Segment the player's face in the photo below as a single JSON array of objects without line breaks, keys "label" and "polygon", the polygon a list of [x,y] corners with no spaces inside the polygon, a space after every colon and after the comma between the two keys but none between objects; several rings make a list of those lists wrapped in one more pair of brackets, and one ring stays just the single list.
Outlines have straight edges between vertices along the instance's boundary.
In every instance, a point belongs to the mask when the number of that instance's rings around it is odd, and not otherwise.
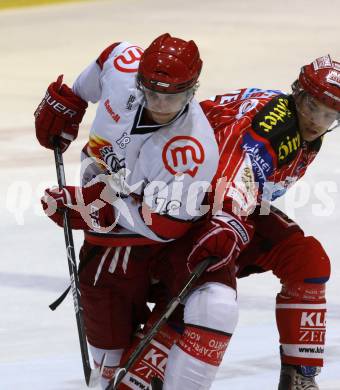
[{"label": "player's face", "polygon": [[160,93],[143,87],[143,89],[145,100],[145,107],[148,111],[153,120],[157,123],[162,124],[166,123],[172,120],[185,106],[193,97],[193,89],[184,92],[172,94]]},{"label": "player's face", "polygon": [[311,142],[318,138],[327,131],[333,129],[339,125],[339,113],[335,110],[328,107],[307,93],[299,97],[297,101],[297,110],[299,121],[300,132],[303,139],[308,142]]}]

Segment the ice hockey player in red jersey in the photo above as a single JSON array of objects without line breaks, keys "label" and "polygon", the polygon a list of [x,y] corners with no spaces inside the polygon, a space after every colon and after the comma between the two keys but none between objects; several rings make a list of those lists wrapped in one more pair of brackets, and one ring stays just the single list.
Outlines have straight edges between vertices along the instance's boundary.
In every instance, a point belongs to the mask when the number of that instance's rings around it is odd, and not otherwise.
[{"label": "ice hockey player in red jersey", "polygon": [[[302,177],[320,149],[324,134],[340,125],[340,64],[326,55],[301,68],[299,76],[292,86],[292,94],[287,95],[279,91],[250,88],[241,89],[204,101],[201,105],[214,131],[219,147],[220,162],[210,195],[211,219],[192,230],[181,239],[169,245],[162,259],[154,264],[153,274],[174,296],[193,267],[206,256],[217,256],[221,260],[207,271],[184,305],[184,327],[180,336],[168,333],[175,343],[170,350],[165,370],[164,356],[169,347],[169,339],[162,345],[164,330],[156,337],[157,346],[151,345],[130,375],[142,384],[147,384],[152,374],[164,379],[163,390],[187,390],[209,389],[237,322],[236,278],[271,270],[280,280],[282,287],[276,298],[276,319],[280,336],[281,368],[279,390],[318,389],[315,378],[323,364],[326,323],[325,317],[326,311],[325,285],[330,275],[330,261],[321,244],[313,237],[306,237],[300,227],[269,203],[285,193],[289,187]],[[153,374],[144,369],[153,366]]]},{"label": "ice hockey player in red jersey", "polygon": [[64,84],[61,76],[48,87],[46,94],[35,113],[36,136],[42,146],[53,149],[56,139],[64,152],[76,136],[88,102],[99,103],[88,140],[82,151],[81,187],[67,186],[61,190],[53,188],[46,189],[42,202],[46,214],[58,225],[63,226],[62,208],[68,207],[71,227],[85,231],[85,240],[80,253],[80,261],[83,269],[79,276],[87,337],[95,361],[98,365],[106,352],[106,361],[101,385],[105,388],[121,358],[124,349],[128,347],[135,328],[146,319],[148,312],[146,302],[149,286],[148,267],[152,257],[166,243],[183,235],[202,214],[199,208],[206,192],[195,183],[211,182],[216,172],[218,161],[218,148],[212,127],[194,97],[202,64],[196,43],[163,34],[154,40],[145,51],[136,45],[126,42],[112,44],[78,76],[71,89]]},{"label": "ice hockey player in red jersey", "polygon": [[[279,390],[318,389],[314,377],[323,365],[326,324],[326,308],[325,287],[330,275],[330,261],[321,244],[313,237],[306,237],[300,227],[280,211],[273,207],[269,210],[268,203],[283,195],[289,187],[302,177],[320,149],[324,135],[340,125],[340,64],[327,55],[319,58],[301,69],[298,79],[293,83],[291,95],[251,89],[244,89],[201,104],[215,131],[220,149],[220,161],[217,178],[236,183],[229,187],[222,201],[223,211],[228,213],[232,210],[240,215],[240,223],[244,219],[253,226],[255,232],[248,247],[236,258],[237,277],[243,277],[253,273],[270,271],[281,280],[282,288],[276,299],[276,319],[280,338],[282,363]],[[215,206],[222,203],[217,185]],[[253,210],[252,191],[260,204]],[[243,229],[245,233],[247,225],[243,223]],[[231,198],[234,207],[228,203]]]}]

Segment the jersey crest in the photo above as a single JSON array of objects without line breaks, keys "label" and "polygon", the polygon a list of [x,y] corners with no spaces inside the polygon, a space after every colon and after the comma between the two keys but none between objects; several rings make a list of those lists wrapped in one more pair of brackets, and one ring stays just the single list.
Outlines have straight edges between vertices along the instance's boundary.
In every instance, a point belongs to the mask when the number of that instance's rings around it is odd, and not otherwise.
[{"label": "jersey crest", "polygon": [[196,138],[189,136],[175,136],[168,141],[164,147],[162,153],[162,157],[165,168],[172,174],[186,173],[193,177],[196,175],[200,165],[204,163],[205,155],[204,150],[200,142]]}]

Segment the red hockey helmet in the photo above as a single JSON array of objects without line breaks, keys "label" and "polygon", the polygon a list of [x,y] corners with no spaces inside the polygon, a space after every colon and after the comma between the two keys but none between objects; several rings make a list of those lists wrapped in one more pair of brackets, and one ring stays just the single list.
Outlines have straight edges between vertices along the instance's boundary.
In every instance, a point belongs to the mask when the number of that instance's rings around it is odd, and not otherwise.
[{"label": "red hockey helmet", "polygon": [[340,112],[340,63],[332,60],[330,54],[316,59],[310,64],[302,67],[298,80],[299,85],[302,89],[327,106]]},{"label": "red hockey helmet", "polygon": [[177,93],[185,91],[195,86],[201,71],[202,63],[198,49],[194,41],[185,41],[181,39],[173,37],[169,34],[165,33],[154,40],[148,48],[144,52],[141,58],[138,71],[138,81],[145,87],[151,90],[164,93]]}]

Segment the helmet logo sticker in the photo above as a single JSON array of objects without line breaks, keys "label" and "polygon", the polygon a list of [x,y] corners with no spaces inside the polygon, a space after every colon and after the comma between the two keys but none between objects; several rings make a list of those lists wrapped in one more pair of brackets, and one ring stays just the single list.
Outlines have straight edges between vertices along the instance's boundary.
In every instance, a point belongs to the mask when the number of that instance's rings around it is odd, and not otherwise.
[{"label": "helmet logo sticker", "polygon": [[315,71],[321,69],[327,68],[331,68],[332,66],[332,61],[330,55],[326,55],[318,58],[313,62],[313,66]]},{"label": "helmet logo sticker", "polygon": [[170,86],[170,85],[171,84],[158,81],[155,81],[151,80],[150,83],[153,84],[158,85],[156,86],[164,87],[166,88]]},{"label": "helmet logo sticker", "polygon": [[137,46],[131,46],[127,48],[121,53],[121,54],[114,59],[113,64],[116,69],[121,72],[128,73],[132,73],[137,72],[139,64],[139,62],[143,53],[143,49]]},{"label": "helmet logo sticker", "polygon": [[326,79],[328,83],[335,85],[338,87],[340,87],[340,72],[333,70],[334,71],[330,71],[327,76]]},{"label": "helmet logo sticker", "polygon": [[200,142],[196,138],[189,136],[175,136],[168,141],[164,147],[162,153],[162,157],[165,168],[173,175],[182,173],[186,173],[193,177],[196,175],[199,167],[204,161],[205,157],[204,150]]}]

